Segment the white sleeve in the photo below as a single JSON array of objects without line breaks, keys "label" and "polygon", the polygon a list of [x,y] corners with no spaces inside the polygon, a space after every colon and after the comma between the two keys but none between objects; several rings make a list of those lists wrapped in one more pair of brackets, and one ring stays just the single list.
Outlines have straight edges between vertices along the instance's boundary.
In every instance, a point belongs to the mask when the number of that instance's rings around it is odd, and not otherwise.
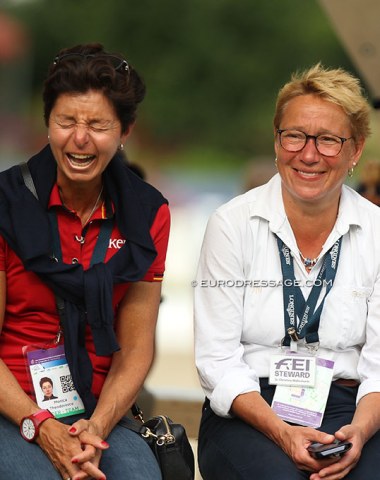
[{"label": "white sleeve", "polygon": [[242,285],[245,279],[244,270],[244,242],[241,228],[247,228],[241,225],[241,219],[231,216],[232,222],[225,218],[217,211],[211,217],[207,226],[201,252],[197,275],[197,285],[194,290],[195,340],[195,351],[196,363],[201,383],[205,393],[210,400],[213,411],[220,416],[229,417],[231,405],[237,395],[251,391],[261,391],[256,373],[243,360],[243,347],[241,342],[244,314],[244,299],[245,289]]},{"label": "white sleeve", "polygon": [[373,291],[368,302],[368,312],[366,328],[366,340],[362,348],[358,365],[358,372],[360,379],[360,384],[357,397],[357,404],[361,398],[370,393],[376,392],[380,392],[380,310],[380,277],[378,277],[375,283]]}]

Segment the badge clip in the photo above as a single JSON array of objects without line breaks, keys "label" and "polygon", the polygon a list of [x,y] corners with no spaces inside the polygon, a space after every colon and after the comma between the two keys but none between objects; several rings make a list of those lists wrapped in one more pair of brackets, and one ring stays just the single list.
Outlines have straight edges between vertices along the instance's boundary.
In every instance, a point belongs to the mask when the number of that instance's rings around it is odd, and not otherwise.
[{"label": "badge clip", "polygon": [[299,339],[298,335],[295,328],[294,327],[290,327],[287,329],[287,333],[294,342],[297,342]]}]

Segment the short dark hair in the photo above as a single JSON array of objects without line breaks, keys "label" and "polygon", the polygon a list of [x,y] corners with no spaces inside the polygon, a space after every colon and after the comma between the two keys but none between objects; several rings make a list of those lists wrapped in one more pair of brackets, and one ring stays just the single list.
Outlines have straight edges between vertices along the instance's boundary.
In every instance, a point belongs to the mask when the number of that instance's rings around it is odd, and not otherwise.
[{"label": "short dark hair", "polygon": [[58,97],[62,94],[69,93],[85,93],[90,90],[101,91],[110,101],[121,124],[123,132],[127,131],[128,127],[135,121],[137,106],[145,98],[146,88],[143,80],[133,67],[119,54],[113,54],[106,52],[100,43],[78,45],[64,49],[58,53],[49,69],[44,84],[43,95],[45,124],[48,125],[50,114]]},{"label": "short dark hair", "polygon": [[41,378],[39,383],[42,390],[42,386],[43,384],[48,382],[49,383],[53,386],[53,380],[52,382],[51,378],[47,377],[42,377],[44,378]]}]

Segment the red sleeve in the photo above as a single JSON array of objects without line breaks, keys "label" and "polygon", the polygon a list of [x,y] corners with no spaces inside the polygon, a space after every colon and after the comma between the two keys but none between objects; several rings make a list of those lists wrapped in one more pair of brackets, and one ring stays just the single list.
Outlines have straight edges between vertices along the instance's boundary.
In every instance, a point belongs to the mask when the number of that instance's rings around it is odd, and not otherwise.
[{"label": "red sleeve", "polygon": [[158,210],[150,230],[150,233],[157,251],[157,255],[154,261],[142,280],[147,281],[162,281],[164,276],[166,255],[169,237],[170,227],[170,212],[167,204],[163,204]]},{"label": "red sleeve", "polygon": [[0,238],[0,271],[5,271],[6,269],[6,243],[3,237],[1,235]]}]

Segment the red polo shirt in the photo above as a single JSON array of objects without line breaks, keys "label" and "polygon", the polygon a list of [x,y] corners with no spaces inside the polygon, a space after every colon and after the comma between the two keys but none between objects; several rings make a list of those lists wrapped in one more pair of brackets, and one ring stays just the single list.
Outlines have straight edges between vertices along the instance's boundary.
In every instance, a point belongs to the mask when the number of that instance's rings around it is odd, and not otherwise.
[{"label": "red polo shirt", "polygon": [[[33,391],[22,352],[23,347],[29,345],[45,345],[53,342],[59,329],[59,319],[56,308],[54,294],[34,273],[25,271],[22,262],[0,235],[0,270],[6,272],[7,290],[6,309],[2,331],[0,337],[0,357],[8,366],[26,393],[34,398]],[[102,205],[95,211],[85,233],[82,229],[80,218],[74,212],[67,209],[62,205],[57,185],[55,185],[50,196],[49,209],[55,209],[61,241],[62,258],[65,263],[81,263],[85,269],[89,268],[91,258],[103,220],[113,215],[112,205],[107,203]],[[157,257],[145,275],[142,281],[161,281],[163,277],[170,224],[170,216],[168,207],[165,203],[159,209],[150,230],[150,233],[157,251]],[[111,363],[111,356],[103,357],[96,356],[90,329],[86,329],[86,345],[94,369],[92,392],[98,397]],[[110,237],[104,262],[106,262],[121,248],[125,241],[118,228],[115,224]],[[116,315],[118,305],[130,284],[119,284],[114,286],[113,304]]]}]

